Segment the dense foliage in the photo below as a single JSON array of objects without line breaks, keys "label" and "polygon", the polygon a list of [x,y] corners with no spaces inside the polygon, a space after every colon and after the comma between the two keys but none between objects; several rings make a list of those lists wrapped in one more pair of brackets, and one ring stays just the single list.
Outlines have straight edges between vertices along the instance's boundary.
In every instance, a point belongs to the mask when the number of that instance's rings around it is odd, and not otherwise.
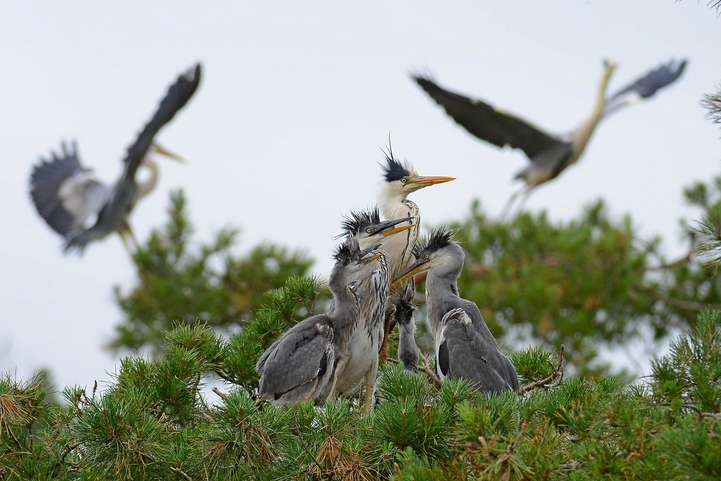
[{"label": "dense foliage", "polygon": [[[222,338],[207,326],[183,324],[167,334],[167,347],[158,358],[125,357],[115,378],[100,392],[71,388],[64,389],[65,404],[47,402],[48,390],[41,377],[23,382],[6,377],[0,381],[0,480],[149,480],[322,479],[355,480],[387,478],[400,480],[469,479],[718,479],[721,475],[721,324],[716,313],[702,312],[692,331],[672,342],[670,354],[653,362],[653,374],[642,384],[627,387],[614,377],[594,378],[575,377],[524,394],[480,395],[463,382],[453,381],[438,387],[423,373],[408,373],[398,364],[387,364],[381,372],[375,410],[363,417],[352,400],[336,400],[318,408],[306,403],[278,409],[255,399],[256,378],[240,376],[238,367],[253,364],[258,354],[244,351],[246,331],[252,331],[253,341],[267,345],[297,313],[310,307],[315,295],[307,282],[297,278],[268,296],[261,315],[251,320],[243,333]],[[532,348],[514,353],[513,360],[524,383],[548,376],[553,370],[551,353]],[[203,385],[217,376],[229,379],[211,393]]]}]

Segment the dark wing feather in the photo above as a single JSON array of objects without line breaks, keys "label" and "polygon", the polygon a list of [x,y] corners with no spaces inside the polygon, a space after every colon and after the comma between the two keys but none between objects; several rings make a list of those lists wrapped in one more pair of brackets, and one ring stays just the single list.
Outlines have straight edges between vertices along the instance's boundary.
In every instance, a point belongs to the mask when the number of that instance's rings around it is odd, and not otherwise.
[{"label": "dark wing feather", "polygon": [[[323,386],[319,386],[319,378],[323,378],[333,360],[328,358],[328,352],[331,341],[330,336],[332,331],[322,331],[318,329],[318,325],[329,328],[328,319],[321,315],[306,319],[297,324],[287,332],[263,354],[256,365],[256,369],[261,375],[259,387],[259,394],[279,400],[281,396],[286,395],[293,398],[286,401],[292,402],[307,398],[316,398],[316,391],[320,391]],[[327,376],[323,381],[331,377]]]},{"label": "dark wing feather", "polygon": [[41,163],[33,168],[30,181],[31,190],[30,192],[32,200],[39,214],[52,229],[64,237],[71,231],[75,222],[75,216],[63,207],[63,203],[59,196],[59,191],[64,181],[89,170],[81,166],[74,144],[70,151],[64,143],[60,157],[54,151],[50,160],[41,159]]},{"label": "dark wing feather", "polygon": [[518,389],[517,377],[510,360],[499,351],[495,342],[490,342],[482,336],[473,327],[470,322],[464,322],[457,309],[448,313],[445,325],[442,329],[443,341],[438,350],[439,365],[443,374],[455,378],[462,378],[478,385],[479,389],[486,392],[495,392]]},{"label": "dark wing feather", "polygon": [[531,159],[541,151],[549,148],[562,141],[521,119],[510,114],[499,111],[491,105],[479,100],[474,99],[443,89],[430,79],[419,76],[413,76],[414,80],[459,124],[476,137],[500,147],[507,145],[513,148],[521,149]]},{"label": "dark wing feather", "polygon": [[659,90],[675,82],[682,74],[688,61],[684,59],[680,63],[673,60],[649,72],[645,75],[632,83],[621,89],[607,99],[607,104],[604,114],[605,116],[621,107],[628,104],[651,97]]},{"label": "dark wing feather", "polygon": [[196,63],[196,66],[180,76],[177,80],[169,89],[154,115],[138,136],[136,142],[129,148],[124,162],[126,166],[120,182],[133,178],[141,162],[147,153],[155,136],[161,128],[171,120],[174,116],[189,100],[197,90],[201,77],[201,65]]}]

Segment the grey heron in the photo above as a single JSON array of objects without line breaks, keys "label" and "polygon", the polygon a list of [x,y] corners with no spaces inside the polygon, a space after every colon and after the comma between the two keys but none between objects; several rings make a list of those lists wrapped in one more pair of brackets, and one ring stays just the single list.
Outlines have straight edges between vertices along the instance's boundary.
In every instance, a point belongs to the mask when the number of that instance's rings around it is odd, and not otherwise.
[{"label": "grey heron", "polygon": [[357,321],[359,313],[359,303],[351,277],[381,256],[374,247],[361,251],[354,238],[348,238],[336,250],[334,257],[336,261],[330,275],[328,283],[333,299],[326,313],[312,316],[300,322],[287,331],[262,354],[256,364],[256,369],[260,376],[258,392],[261,399],[268,400],[272,405],[280,406],[312,399],[316,405],[321,404],[334,394],[338,373],[342,371],[346,360],[352,325]]},{"label": "grey heron", "polygon": [[[70,149],[64,142],[59,155],[53,152],[51,160],[44,160],[34,167],[30,180],[32,200],[38,212],[51,228],[65,239],[64,250],[76,249],[81,253],[89,242],[101,239],[116,231],[128,248],[127,236],[136,244],[128,219],[135,204],[154,189],[158,178],[158,166],[148,155],[154,153],[162,154],[178,160],[182,160],[153,142],[156,135],[189,100],[197,89],[201,78],[201,66],[197,63],[193,68],[182,74],[170,88],[153,116],[140,133],[133,145],[128,148],[123,164],[123,173],[114,185],[106,185],[97,180],[89,169],[82,166],[74,142]],[[136,174],[140,167],[146,167],[150,173],[145,181],[136,180]]]},{"label": "grey heron", "polygon": [[[382,216],[386,219],[412,218],[415,225],[406,231],[406,235],[390,237],[383,245],[384,250],[388,254],[391,279],[396,278],[400,272],[413,262],[413,247],[417,239],[420,225],[420,212],[418,206],[412,201],[408,199],[408,195],[416,191],[429,186],[455,180],[455,177],[441,176],[420,176],[409,161],[401,162],[395,158],[389,144],[388,151],[385,155],[385,165],[381,164],[383,171],[383,178],[378,193],[377,200]],[[391,317],[389,312],[385,324],[385,332],[381,352],[381,360],[385,363],[387,338],[391,326]],[[391,295],[394,300],[398,293],[405,289],[405,283],[397,285],[393,284]]]},{"label": "grey heron", "polygon": [[336,393],[340,395],[352,392],[360,385],[359,399],[363,402],[364,413],[370,411],[372,394],[377,374],[380,347],[384,332],[384,321],[388,306],[390,283],[388,264],[383,245],[394,236],[415,226],[411,219],[405,218],[381,222],[378,208],[365,211],[352,212],[344,218],[342,225],[345,237],[354,237],[361,249],[375,247],[382,255],[362,269],[350,277],[359,302],[359,315],[357,321],[351,326],[351,337],[344,369],[337,373]]},{"label": "grey heron", "polygon": [[515,369],[510,361],[500,350],[495,339],[486,324],[476,304],[459,296],[457,280],[462,270],[465,254],[460,245],[452,240],[452,233],[442,228],[433,232],[425,243],[419,243],[414,251],[417,260],[398,277],[400,281],[427,270],[426,285],[426,297],[429,321],[434,339],[436,359],[436,373],[441,380],[448,378],[461,378],[473,383],[478,390],[485,392],[495,392],[520,389]]},{"label": "grey heron", "polygon": [[577,161],[583,153],[595,129],[600,121],[623,106],[651,97],[660,89],[669,85],[680,77],[688,61],[684,60],[679,62],[673,61],[654,69],[607,98],[606,93],[609,80],[617,65],[613,62],[605,61],[603,73],[591,114],[578,128],[565,137],[551,134],[520,118],[497,108],[480,99],[473,99],[440,87],[430,78],[419,75],[412,76],[419,86],[459,124],[476,137],[499,147],[509,146],[523,151],[531,163],[514,177],[525,181],[525,186],[511,196],[503,212],[508,209],[518,195],[523,194],[527,197],[532,189],[555,178],[568,167]]},{"label": "grey heron", "polygon": [[414,313],[415,307],[413,301],[414,293],[414,288],[413,283],[407,283],[404,291],[397,296],[395,304],[394,319],[397,323],[399,335],[398,352],[398,358],[403,364],[405,369],[411,371],[417,371],[418,368],[419,352],[415,339],[415,328]]}]

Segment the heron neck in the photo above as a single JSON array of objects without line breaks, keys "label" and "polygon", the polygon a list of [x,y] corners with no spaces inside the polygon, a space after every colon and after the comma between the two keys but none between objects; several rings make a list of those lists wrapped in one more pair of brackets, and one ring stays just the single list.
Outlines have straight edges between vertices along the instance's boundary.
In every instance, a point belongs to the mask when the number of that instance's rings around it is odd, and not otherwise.
[{"label": "heron neck", "polygon": [[605,69],[601,81],[599,85],[595,104],[591,114],[585,122],[574,132],[572,142],[572,157],[571,162],[575,162],[584,151],[594,131],[603,116],[606,100],[606,94],[609,81],[614,69],[613,65],[608,64]]},{"label": "heron neck", "polygon": [[459,245],[451,248],[456,248],[460,251],[460,255],[449,256],[444,263],[433,266],[428,272],[426,280],[426,300],[428,307],[428,318],[434,333],[442,318],[445,313],[453,307],[449,304],[456,304],[460,298],[457,284],[457,280],[463,268],[463,253]]},{"label": "heron neck", "polygon": [[347,266],[336,265],[331,273],[328,284],[329,289],[334,297],[328,310],[328,315],[338,322],[343,325],[352,321],[357,317],[359,308],[357,296],[349,286],[350,279],[346,271]]},{"label": "heron neck", "polygon": [[157,163],[147,157],[143,161],[141,165],[147,168],[149,173],[147,179],[141,182],[138,182],[138,188],[136,196],[136,200],[148,195],[155,187],[157,183],[159,175],[159,169]]}]

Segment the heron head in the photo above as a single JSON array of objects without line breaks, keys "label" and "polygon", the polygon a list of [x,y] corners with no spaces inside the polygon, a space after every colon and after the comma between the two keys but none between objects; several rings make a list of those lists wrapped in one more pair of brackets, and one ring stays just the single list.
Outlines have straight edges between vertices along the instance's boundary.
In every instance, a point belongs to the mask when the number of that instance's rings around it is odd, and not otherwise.
[{"label": "heron head", "polygon": [[604,59],[603,61],[603,65],[606,72],[607,73],[605,74],[610,76],[617,67],[619,63],[610,60],[608,59]]},{"label": "heron head", "polygon": [[445,248],[453,244],[452,239],[453,232],[442,227],[434,232],[424,241],[417,243],[414,249],[415,262],[397,276],[393,283],[401,282],[423,272],[427,271],[434,266],[443,263],[445,259],[443,252],[445,252]]},{"label": "heron head", "polygon": [[401,162],[393,157],[391,150],[386,155],[386,164],[382,165],[384,178],[387,189],[404,198],[409,194],[428,186],[455,180],[455,177],[441,176],[420,176],[409,161]]}]

